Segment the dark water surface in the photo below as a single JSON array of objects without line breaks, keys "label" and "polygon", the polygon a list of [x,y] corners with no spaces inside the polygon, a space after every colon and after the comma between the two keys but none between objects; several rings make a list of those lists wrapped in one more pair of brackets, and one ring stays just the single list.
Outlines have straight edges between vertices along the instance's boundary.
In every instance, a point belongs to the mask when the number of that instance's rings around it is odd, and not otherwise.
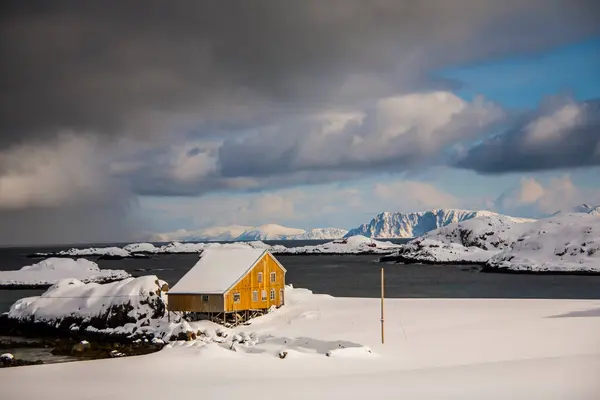
[{"label": "dark water surface", "polygon": [[[286,281],[296,286],[310,289],[317,293],[326,293],[338,297],[378,297],[380,293],[380,268],[385,267],[386,297],[395,298],[544,298],[600,299],[600,276],[531,275],[479,273],[474,267],[448,265],[438,266],[414,264],[409,265],[377,263],[378,256],[353,255],[335,256],[277,256],[288,271]],[[153,274],[166,281],[172,286],[192,267],[198,258],[195,254],[181,255],[158,255],[148,259],[96,260],[101,268],[122,269],[136,276]],[[49,251],[41,248],[0,248],[0,270],[17,269],[40,260],[25,257],[37,251]],[[0,290],[0,312],[8,311],[10,305],[20,298],[42,294],[43,290]]]}]

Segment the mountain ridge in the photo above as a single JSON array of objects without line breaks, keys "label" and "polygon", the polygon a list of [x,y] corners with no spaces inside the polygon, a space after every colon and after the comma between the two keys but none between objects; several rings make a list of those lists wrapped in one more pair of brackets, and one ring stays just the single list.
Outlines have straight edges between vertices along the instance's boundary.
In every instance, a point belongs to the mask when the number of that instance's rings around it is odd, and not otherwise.
[{"label": "mountain ridge", "polygon": [[[369,222],[351,230],[346,235],[346,237],[358,235],[374,238],[413,238],[422,236],[428,232],[450,224],[464,221],[470,219],[485,216],[497,216],[501,214],[485,210],[443,209],[431,209],[433,210],[406,213],[400,212],[383,212],[378,214]],[[529,219],[512,217],[506,216],[515,221],[534,221]]]},{"label": "mountain ridge", "polygon": [[192,241],[196,242],[205,241],[243,241],[266,240],[326,240],[343,238],[348,231],[345,229],[328,227],[322,228],[314,228],[307,230],[296,228],[291,228],[276,224],[265,224],[257,227],[239,225],[235,225],[207,228],[189,231],[184,229],[177,230],[172,232],[160,233],[149,235],[148,240],[156,242],[181,241]]},{"label": "mountain ridge", "polygon": [[558,210],[550,216],[557,216],[561,214],[570,213],[578,213],[589,214],[595,216],[600,216],[600,205],[595,206],[591,206],[585,203],[581,204],[566,210]]},{"label": "mountain ridge", "polygon": [[[303,229],[287,227],[277,224],[266,224],[256,227],[240,225],[234,225],[201,229],[192,231],[180,230],[163,234],[158,234],[151,237],[157,241],[243,241],[266,240],[328,240],[358,236],[386,239],[401,238],[413,238],[421,236],[428,232],[450,224],[484,216],[502,216],[502,214],[484,210],[445,209],[434,209],[418,212],[380,212],[368,222],[350,230],[329,227],[323,228]],[[524,222],[533,221],[532,219],[505,216],[516,222]]]}]

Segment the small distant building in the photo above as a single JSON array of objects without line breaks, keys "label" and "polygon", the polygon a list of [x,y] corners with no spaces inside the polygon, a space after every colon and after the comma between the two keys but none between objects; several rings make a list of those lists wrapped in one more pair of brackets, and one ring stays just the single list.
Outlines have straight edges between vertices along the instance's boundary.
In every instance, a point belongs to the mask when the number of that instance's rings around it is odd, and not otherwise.
[{"label": "small distant building", "polygon": [[225,321],[228,315],[233,314],[237,317],[247,319],[251,312],[263,312],[273,306],[280,306],[284,304],[285,269],[277,259],[267,250],[238,248],[217,248],[204,250],[199,260],[168,292],[168,307],[170,311],[180,311],[207,314],[212,318],[221,318]]}]

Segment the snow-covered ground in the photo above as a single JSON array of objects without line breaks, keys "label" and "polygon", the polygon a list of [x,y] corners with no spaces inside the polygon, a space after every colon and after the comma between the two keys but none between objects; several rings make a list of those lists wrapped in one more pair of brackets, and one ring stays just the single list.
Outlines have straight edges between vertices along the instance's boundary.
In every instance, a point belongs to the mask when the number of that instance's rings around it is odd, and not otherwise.
[{"label": "snow-covered ground", "polygon": [[504,270],[517,271],[564,272],[600,272],[600,218],[594,214],[576,213],[562,214],[527,225],[527,230],[508,248],[491,258],[486,267]]},{"label": "snow-covered ground", "polygon": [[380,305],[378,299],[340,298],[311,294],[308,290],[286,288],[286,306],[243,326],[224,331],[228,337],[217,336],[217,326],[209,322],[195,323],[194,329],[202,329],[205,335],[194,341],[172,343],[159,352],[145,356],[5,369],[0,372],[3,399],[106,399],[145,399],[200,397],[234,399],[246,397],[256,387],[266,388],[275,396],[290,399],[362,399],[373,397],[384,399],[597,399],[600,392],[600,300],[580,300],[387,299],[385,305],[385,344],[380,343]]},{"label": "snow-covered ground", "polygon": [[484,263],[497,253],[509,247],[522,233],[527,227],[530,222],[497,214],[490,214],[441,227],[409,242],[401,247],[397,254],[398,258],[406,262],[445,263],[462,263],[467,262]]},{"label": "snow-covered ground", "polygon": [[19,270],[11,271],[0,271],[0,287],[4,287],[8,286],[15,287],[23,286],[24,287],[47,286],[52,285],[62,279],[69,278],[75,278],[84,282],[109,282],[124,279],[130,277],[130,274],[122,270],[118,270],[100,269],[96,263],[85,259],[53,258],[49,258],[35,264],[23,267]]}]

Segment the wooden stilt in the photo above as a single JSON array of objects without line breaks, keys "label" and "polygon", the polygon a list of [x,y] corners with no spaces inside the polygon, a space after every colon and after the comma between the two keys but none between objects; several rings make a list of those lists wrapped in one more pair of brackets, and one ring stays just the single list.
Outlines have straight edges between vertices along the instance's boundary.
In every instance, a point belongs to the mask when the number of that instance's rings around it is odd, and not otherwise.
[{"label": "wooden stilt", "polygon": [[381,341],[383,345],[384,343],[384,270],[385,269],[381,268]]}]

